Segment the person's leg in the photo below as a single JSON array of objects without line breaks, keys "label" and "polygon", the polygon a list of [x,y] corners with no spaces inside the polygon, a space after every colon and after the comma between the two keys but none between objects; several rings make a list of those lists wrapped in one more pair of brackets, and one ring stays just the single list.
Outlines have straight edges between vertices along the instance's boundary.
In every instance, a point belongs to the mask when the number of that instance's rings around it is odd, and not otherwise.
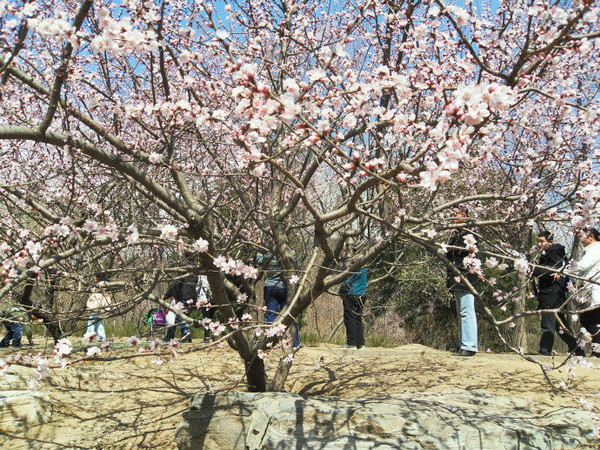
[{"label": "person's leg", "polygon": [[272,286],[265,286],[263,291],[264,295],[264,300],[267,311],[265,311],[265,322],[270,323],[274,322],[277,317],[280,310],[280,305],[276,295],[277,291],[276,287]]},{"label": "person's leg", "polygon": [[539,347],[539,353],[542,355],[550,355],[552,351],[553,347],[554,337],[555,331],[557,324],[554,314],[541,314],[541,335]]},{"label": "person's leg", "polygon": [[22,334],[23,328],[23,324],[18,322],[17,323],[13,323],[12,330],[13,334],[12,341],[12,346],[15,347],[20,347],[21,345]]},{"label": "person's leg", "polygon": [[581,314],[580,319],[581,324],[592,336],[592,355],[596,357],[600,357],[600,309],[597,309]]},{"label": "person's leg", "polygon": [[356,328],[355,319],[355,314],[353,314],[353,303],[350,295],[342,295],[343,305],[343,317],[344,323],[346,330],[346,346],[356,346],[357,344]]},{"label": "person's leg", "polygon": [[460,338],[460,349],[475,352],[477,352],[477,324],[475,312],[474,296],[470,292],[460,291],[456,293],[457,302],[459,306]]},{"label": "person's leg", "polygon": [[96,332],[95,329],[95,325],[97,316],[95,314],[91,314],[93,315],[89,316],[87,325],[86,334]]},{"label": "person's leg", "polygon": [[[282,311],[287,305],[287,287],[276,287],[274,294],[279,306],[279,311]],[[299,328],[298,324],[295,320],[291,328],[293,328],[292,335],[293,347],[299,347],[300,343],[299,336]]]},{"label": "person's leg", "polygon": [[8,321],[4,321],[2,322],[7,331],[6,335],[5,336],[0,343],[0,347],[7,347],[11,344],[10,343],[13,338],[12,323]]},{"label": "person's leg", "polygon": [[[557,328],[557,322],[555,314],[542,314],[540,320],[540,326],[541,332],[539,348],[539,354],[544,355],[551,355],[553,348],[554,341]],[[542,310],[555,309],[559,308],[564,301],[557,286],[556,286],[547,292],[540,293],[538,299],[538,309]]]},{"label": "person's leg", "polygon": [[23,335],[27,338],[29,345],[33,345],[32,327],[30,323],[23,323]]},{"label": "person's leg", "polygon": [[180,331],[182,337],[181,340],[187,342],[192,342],[191,329],[188,323],[186,322],[182,319],[178,317],[176,318],[179,319],[178,324]]},{"label": "person's leg", "polygon": [[574,337],[571,329],[568,324],[567,317],[563,314],[558,314],[559,318],[564,326],[564,329],[556,320],[556,331],[561,339],[566,344],[568,348],[568,352],[580,356],[586,356],[582,349],[578,347],[577,341]]},{"label": "person's leg", "polygon": [[455,298],[455,302],[457,317],[459,318],[458,323],[458,343],[457,350],[460,350],[461,346],[462,336],[462,325],[461,314],[460,301],[460,297],[459,293],[455,291],[454,294]]},{"label": "person's leg", "polygon": [[103,323],[103,319],[99,318],[98,318],[95,324],[95,330],[99,340],[101,341],[105,341],[106,339],[105,329]]},{"label": "person's leg", "polygon": [[357,347],[361,348],[365,346],[364,328],[362,319],[363,315],[364,305],[366,298],[365,296],[357,296],[356,299],[356,325]]},{"label": "person's leg", "polygon": [[174,324],[173,326],[166,327],[166,333],[164,339],[164,341],[168,342],[175,338],[175,334],[176,328]]}]

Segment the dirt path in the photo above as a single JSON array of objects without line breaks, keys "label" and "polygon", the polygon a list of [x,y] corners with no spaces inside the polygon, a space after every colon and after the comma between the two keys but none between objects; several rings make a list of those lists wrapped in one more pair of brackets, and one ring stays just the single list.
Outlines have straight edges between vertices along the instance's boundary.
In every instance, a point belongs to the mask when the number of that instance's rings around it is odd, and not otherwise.
[{"label": "dirt path", "polygon": [[[237,355],[229,349],[215,349],[209,352],[182,354],[176,359],[159,366],[151,362],[151,357],[107,362],[92,362],[62,370],[55,370],[40,389],[51,397],[54,408],[51,420],[43,425],[32,427],[19,436],[0,436],[0,445],[5,444],[7,448],[57,449],[62,448],[106,449],[125,448],[174,448],[174,431],[193,393],[206,390],[244,389],[242,368]],[[286,390],[304,395],[337,396],[345,398],[376,397],[405,392],[437,392],[460,389],[474,390],[526,399],[533,405],[540,403],[577,407],[580,396],[600,405],[600,361],[591,361],[595,367],[570,369],[566,367],[550,372],[554,382],[566,381],[572,388],[573,396],[551,390],[538,367],[515,355],[499,354],[480,354],[470,358],[460,358],[448,353],[417,345],[412,345],[388,349],[345,350],[323,345],[304,348],[297,353]],[[538,357],[543,363],[552,364],[552,358]],[[276,364],[274,359],[268,363],[270,367]]]}]

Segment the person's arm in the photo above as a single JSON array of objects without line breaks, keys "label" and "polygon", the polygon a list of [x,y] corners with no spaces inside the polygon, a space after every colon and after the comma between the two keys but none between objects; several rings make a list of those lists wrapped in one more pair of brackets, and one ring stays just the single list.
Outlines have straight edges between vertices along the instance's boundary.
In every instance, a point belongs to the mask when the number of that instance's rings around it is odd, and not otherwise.
[{"label": "person's arm", "polygon": [[580,273],[585,272],[590,269],[596,264],[600,261],[600,251],[591,252],[589,251],[584,253],[583,257],[577,262],[576,266],[576,270]]},{"label": "person's arm", "polygon": [[110,306],[112,302],[112,300],[110,296],[106,294],[103,294],[103,299],[104,307],[107,311],[110,310]]},{"label": "person's arm", "polygon": [[360,295],[364,295],[366,291],[368,283],[367,269],[366,268],[362,268],[357,275],[358,275],[356,280],[357,286],[358,284],[359,291],[361,291]]},{"label": "person's arm", "polygon": [[551,275],[556,273],[556,269],[561,269],[564,260],[566,255],[565,252],[564,247],[561,246],[549,252],[548,251],[546,265],[542,267],[535,267],[533,271],[533,277],[539,277],[543,275]]}]

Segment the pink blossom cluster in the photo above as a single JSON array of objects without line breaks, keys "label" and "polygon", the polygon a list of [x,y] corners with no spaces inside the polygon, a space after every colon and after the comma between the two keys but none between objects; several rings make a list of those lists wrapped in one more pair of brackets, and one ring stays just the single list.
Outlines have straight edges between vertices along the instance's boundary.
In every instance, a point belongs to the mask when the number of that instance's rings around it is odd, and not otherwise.
[{"label": "pink blossom cluster", "polygon": [[72,26],[67,19],[59,17],[54,17],[52,18],[47,18],[43,19],[37,18],[30,18],[27,22],[28,26],[45,38],[55,40],[59,45],[70,39],[74,36],[76,30]]},{"label": "pink blossom cluster", "polygon": [[160,237],[163,239],[170,240],[176,240],[178,235],[178,228],[174,226],[169,224],[166,224],[161,227],[161,233]]},{"label": "pink blossom cluster", "polygon": [[268,328],[265,332],[265,335],[268,337],[282,336],[285,332],[287,328],[286,326],[282,324],[277,324],[279,325],[273,325]]},{"label": "pink blossom cluster", "polygon": [[97,53],[105,52],[113,56],[136,52],[140,51],[145,52],[156,50],[160,45],[158,38],[154,30],[150,29],[141,30],[142,24],[137,26],[133,24],[129,17],[125,17],[120,20],[114,19],[108,9],[101,7],[97,11],[98,22],[100,30],[100,34],[94,37],[90,43],[92,50]]},{"label": "pink blossom cluster", "polygon": [[102,352],[102,351],[99,347],[95,346],[91,346],[93,347],[89,347],[86,352],[86,356],[91,358],[100,356]]},{"label": "pink blossom cluster", "polygon": [[516,101],[517,97],[515,91],[508,86],[497,83],[483,84],[479,83],[477,84],[461,85],[457,87],[454,93],[454,102],[446,106],[446,112],[451,115],[455,115],[458,119],[471,126],[480,124],[493,113],[507,110]]},{"label": "pink blossom cluster", "polygon": [[58,358],[62,358],[68,355],[72,352],[73,349],[71,341],[67,338],[62,338],[57,341],[55,345],[54,353]]},{"label": "pink blossom cluster", "polygon": [[233,275],[242,276],[248,279],[255,279],[258,275],[258,270],[254,267],[244,264],[241,260],[237,260],[233,258],[228,258],[224,256],[219,256],[213,259],[213,264],[219,269],[223,272],[229,274]]},{"label": "pink blossom cluster", "polygon": [[206,329],[211,331],[214,336],[218,336],[225,332],[225,325],[222,324],[218,321],[214,321],[208,318],[204,318],[202,321],[202,326]]}]

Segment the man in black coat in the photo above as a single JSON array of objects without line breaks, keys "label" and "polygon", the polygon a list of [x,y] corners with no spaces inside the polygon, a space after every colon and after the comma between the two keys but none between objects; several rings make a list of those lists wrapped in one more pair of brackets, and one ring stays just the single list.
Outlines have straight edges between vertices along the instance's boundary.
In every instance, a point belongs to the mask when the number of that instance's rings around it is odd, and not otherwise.
[{"label": "man in black coat", "polygon": [[[538,284],[538,309],[554,309],[560,307],[567,299],[564,291],[559,284],[561,275],[556,272],[562,268],[566,257],[564,245],[554,243],[552,234],[548,231],[542,231],[538,236],[538,247],[541,251],[539,262],[540,267],[534,269],[533,276],[537,278]],[[557,314],[565,328],[560,326],[554,314],[541,314],[541,329],[542,333],[539,348],[539,354],[548,356],[552,354],[555,332],[559,332],[560,337],[567,345],[570,352],[574,352],[577,356],[581,353],[569,327],[565,315]]]}]

